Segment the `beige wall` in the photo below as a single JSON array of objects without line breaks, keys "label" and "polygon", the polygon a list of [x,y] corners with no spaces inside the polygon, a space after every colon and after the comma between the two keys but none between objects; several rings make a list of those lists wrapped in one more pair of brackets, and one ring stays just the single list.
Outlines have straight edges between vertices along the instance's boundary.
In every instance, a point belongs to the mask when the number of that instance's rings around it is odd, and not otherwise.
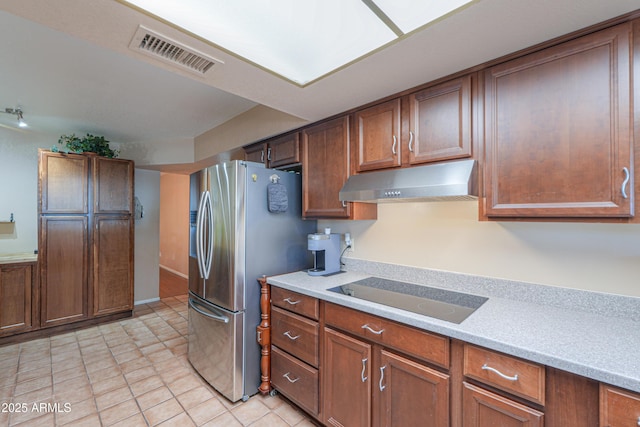
[{"label": "beige wall", "polygon": [[640,297],[640,224],[561,223],[523,222],[478,222],[478,202],[458,201],[447,202],[378,204],[378,221],[319,221],[318,228],[331,227],[334,232],[351,232],[354,239],[354,251],[346,256],[360,259],[457,272],[564,287],[636,296]]},{"label": "beige wall", "polygon": [[165,268],[184,277],[188,277],[189,216],[189,175],[161,173],[160,180],[160,266]]}]

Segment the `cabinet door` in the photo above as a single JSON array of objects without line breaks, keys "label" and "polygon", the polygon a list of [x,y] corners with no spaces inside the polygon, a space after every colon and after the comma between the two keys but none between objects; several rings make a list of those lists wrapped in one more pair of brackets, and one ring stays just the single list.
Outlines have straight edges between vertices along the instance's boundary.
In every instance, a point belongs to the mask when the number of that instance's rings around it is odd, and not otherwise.
[{"label": "cabinet door", "polygon": [[490,68],[485,75],[485,107],[486,162],[485,169],[486,215],[490,216],[535,217],[628,217],[633,215],[633,175],[630,100],[630,27],[626,23]]},{"label": "cabinet door", "polygon": [[32,326],[32,279],[33,275],[32,264],[7,264],[5,265],[0,265],[0,336],[8,335],[29,330]]},{"label": "cabinet door", "polygon": [[449,376],[422,365],[386,351],[382,350],[377,374],[378,381],[373,386],[375,391],[380,397],[377,425],[381,427],[411,427],[421,425],[439,427],[449,427]]},{"label": "cabinet door", "polygon": [[100,315],[129,310],[133,308],[133,255],[132,218],[126,214],[117,216],[95,216],[95,228],[93,238],[93,257],[94,261],[93,276],[93,315]]},{"label": "cabinet door", "polygon": [[94,164],[94,213],[131,213],[133,209],[133,162],[126,160],[97,157]]},{"label": "cabinet door", "polygon": [[616,427],[635,426],[640,425],[640,395],[636,393],[631,392],[601,384],[600,389],[600,427]]},{"label": "cabinet door", "polygon": [[250,146],[244,148],[245,152],[245,159],[248,161],[266,164],[266,143],[260,143],[258,144],[254,144]]},{"label": "cabinet door", "polygon": [[335,426],[364,427],[370,426],[371,420],[371,387],[370,382],[371,346],[363,342],[325,327],[323,377],[324,415],[326,424]]},{"label": "cabinet door", "polygon": [[410,114],[409,157],[412,164],[467,157],[471,156],[472,148],[471,115],[471,76],[467,76],[420,91],[409,96]]},{"label": "cabinet door", "polygon": [[339,192],[349,175],[349,124],[348,115],[304,129],[302,133],[303,149],[303,216],[307,218],[349,218],[349,204],[343,205],[339,199]]},{"label": "cabinet door", "polygon": [[56,153],[40,151],[39,155],[40,213],[74,213],[83,214],[88,213],[88,190],[89,168],[89,157],[81,155]]},{"label": "cabinet door", "polygon": [[465,382],[463,392],[463,427],[543,427],[544,423],[544,416],[541,412],[518,403]]},{"label": "cabinet door", "polygon": [[88,253],[88,222],[86,216],[42,216],[40,237],[39,252],[41,275],[41,321],[43,326],[49,326],[82,320],[88,317],[88,270],[89,266]]},{"label": "cabinet door", "polygon": [[284,136],[269,140],[267,150],[268,167],[274,168],[293,165],[301,163],[299,132],[295,132]]},{"label": "cabinet door", "polygon": [[400,139],[401,119],[400,113],[401,105],[400,99],[396,99],[359,111],[355,113],[355,129],[357,148],[357,172],[400,166],[401,162],[401,143]]}]

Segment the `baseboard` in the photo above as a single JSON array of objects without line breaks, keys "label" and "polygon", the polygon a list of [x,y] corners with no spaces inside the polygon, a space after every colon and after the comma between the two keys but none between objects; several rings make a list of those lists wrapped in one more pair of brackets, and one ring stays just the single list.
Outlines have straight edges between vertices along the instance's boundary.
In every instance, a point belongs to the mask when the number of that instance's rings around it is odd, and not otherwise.
[{"label": "baseboard", "polygon": [[183,278],[188,279],[188,275],[177,271],[168,267],[163,265],[159,265],[159,267]]},{"label": "baseboard", "polygon": [[159,297],[155,297],[150,299],[138,301],[134,301],[134,305],[138,305],[150,303],[160,301],[160,299]]}]

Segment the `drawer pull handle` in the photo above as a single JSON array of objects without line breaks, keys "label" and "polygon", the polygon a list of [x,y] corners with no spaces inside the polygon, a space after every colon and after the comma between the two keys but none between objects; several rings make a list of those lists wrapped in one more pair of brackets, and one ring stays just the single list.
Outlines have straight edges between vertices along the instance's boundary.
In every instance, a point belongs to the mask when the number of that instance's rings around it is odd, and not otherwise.
[{"label": "drawer pull handle", "polygon": [[377,335],[381,335],[384,331],[384,329],[382,329],[378,331],[375,330],[370,327],[369,324],[365,324],[360,328],[368,330],[373,333]]},{"label": "drawer pull handle", "polygon": [[297,340],[300,336],[301,335],[293,336],[291,335],[290,331],[287,331],[282,334],[284,335],[293,341]]},{"label": "drawer pull handle", "polygon": [[640,417],[638,417],[637,421],[637,425],[640,426]]},{"label": "drawer pull handle", "polygon": [[284,301],[291,305],[296,305],[300,303],[302,301],[298,300],[294,301],[292,300],[288,297],[283,300]]},{"label": "drawer pull handle", "polygon": [[363,383],[367,381],[367,379],[369,378],[364,376],[366,368],[367,358],[363,358],[365,359],[362,359],[362,366],[361,379]]},{"label": "drawer pull handle", "polygon": [[518,376],[517,374],[513,376],[509,376],[502,373],[496,369],[491,367],[486,364],[485,363],[482,367],[483,370],[487,370],[497,374],[498,375],[504,379],[511,381],[516,381],[518,380]]},{"label": "drawer pull handle", "polygon": [[392,153],[394,155],[398,154],[397,153],[396,148],[397,143],[397,139],[395,135],[393,135]]},{"label": "drawer pull handle", "polygon": [[380,367],[380,374],[381,374],[379,382],[379,390],[382,391],[386,388],[386,385],[383,385],[384,374],[384,370],[386,367],[386,365]]},{"label": "drawer pull handle", "polygon": [[297,378],[293,379],[289,377],[290,372],[288,372],[283,375],[284,379],[285,377],[290,383],[294,383],[296,382],[301,378]]}]

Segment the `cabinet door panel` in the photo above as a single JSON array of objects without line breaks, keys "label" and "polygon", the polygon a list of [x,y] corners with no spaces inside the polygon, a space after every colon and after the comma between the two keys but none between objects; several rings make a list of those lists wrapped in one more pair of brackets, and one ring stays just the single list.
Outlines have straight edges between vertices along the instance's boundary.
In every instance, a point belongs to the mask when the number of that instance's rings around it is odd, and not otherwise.
[{"label": "cabinet door panel", "polygon": [[471,156],[472,143],[471,130],[471,76],[467,76],[426,89],[410,96],[410,129],[412,133],[409,147],[411,164],[450,159],[467,157]]},{"label": "cabinet door panel", "polygon": [[401,154],[400,113],[401,103],[399,98],[391,101],[362,110],[355,113],[356,141],[358,147],[357,156],[357,170],[362,171],[401,166]]},{"label": "cabinet door panel", "polygon": [[370,381],[371,349],[370,345],[325,327],[323,379],[324,413],[325,423],[333,426],[366,427],[370,426],[371,420],[371,386]]},{"label": "cabinet door panel", "polygon": [[41,229],[40,258],[42,286],[41,291],[42,317],[42,325],[46,326],[77,321],[88,317],[88,270],[89,266],[88,253],[88,221],[86,216],[55,216],[51,217],[43,216],[41,220]]},{"label": "cabinet door panel", "polygon": [[301,163],[299,133],[295,133],[276,138],[269,141],[267,152],[268,167],[274,168]]},{"label": "cabinet door panel", "polygon": [[339,192],[349,175],[349,152],[348,148],[349,138],[349,121],[347,116],[307,128],[303,132],[303,154],[304,158],[303,191],[303,216],[309,218],[317,217],[338,218],[349,218],[348,206],[343,206],[339,199]]},{"label": "cabinet door panel", "polygon": [[626,175],[633,176],[632,157],[632,136],[630,130],[630,77],[629,26],[625,24],[606,30],[491,68],[485,75],[486,109],[485,113],[486,151],[485,184],[488,216],[560,216],[627,217],[633,215],[633,195],[632,180],[625,183]]},{"label": "cabinet door panel", "polygon": [[131,213],[133,206],[133,163],[127,160],[113,159],[98,157],[95,160],[94,175],[94,213]]},{"label": "cabinet door panel", "polygon": [[600,425],[603,427],[616,427],[635,426],[640,424],[640,395],[638,394],[601,384],[600,389]]},{"label": "cabinet door panel", "polygon": [[271,381],[273,386],[279,391],[293,401],[317,417],[319,408],[318,392],[319,388],[318,370],[300,361],[274,346],[272,348],[271,371]]},{"label": "cabinet door panel", "polygon": [[378,380],[374,387],[380,397],[379,414],[379,426],[392,427],[411,427],[421,425],[440,427],[449,427],[449,376],[389,352],[382,350],[379,365],[379,370],[376,374]]},{"label": "cabinet door panel", "polygon": [[32,327],[32,308],[32,265],[9,265],[0,265],[0,336],[7,335],[28,330]]},{"label": "cabinet door panel", "polygon": [[463,427],[544,427],[544,414],[538,411],[518,403],[465,382],[463,393]]},{"label": "cabinet door panel", "polygon": [[132,226],[130,216],[96,216],[93,240],[94,261],[93,278],[94,296],[93,315],[99,315],[122,311],[131,310],[133,306],[133,296],[132,269],[133,263]]},{"label": "cabinet door panel", "polygon": [[248,161],[260,163],[266,163],[266,143],[259,143],[261,144],[255,144],[245,148],[245,159]]},{"label": "cabinet door panel", "polygon": [[88,182],[89,160],[88,156],[70,154],[54,153],[40,150],[39,172],[40,208],[40,213],[65,213],[84,214],[88,213]]}]

